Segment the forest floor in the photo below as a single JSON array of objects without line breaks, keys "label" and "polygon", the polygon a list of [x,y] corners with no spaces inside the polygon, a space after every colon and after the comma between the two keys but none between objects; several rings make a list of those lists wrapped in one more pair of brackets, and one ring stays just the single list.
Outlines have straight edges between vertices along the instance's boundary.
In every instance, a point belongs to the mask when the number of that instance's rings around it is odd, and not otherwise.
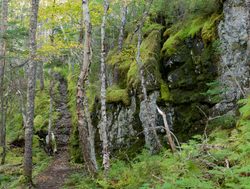
[{"label": "forest floor", "polygon": [[54,133],[56,138],[57,146],[57,154],[55,154],[53,159],[51,163],[45,171],[41,173],[36,177],[35,182],[36,188],[43,189],[58,189],[63,186],[66,179],[72,172],[76,171],[75,168],[71,167],[69,162],[70,160],[68,149],[69,140],[71,125],[71,116],[67,104],[67,83],[59,74],[55,74],[55,79],[59,81],[59,87],[58,85],[59,95],[59,99],[55,98],[56,110],[60,114],[55,124]]}]

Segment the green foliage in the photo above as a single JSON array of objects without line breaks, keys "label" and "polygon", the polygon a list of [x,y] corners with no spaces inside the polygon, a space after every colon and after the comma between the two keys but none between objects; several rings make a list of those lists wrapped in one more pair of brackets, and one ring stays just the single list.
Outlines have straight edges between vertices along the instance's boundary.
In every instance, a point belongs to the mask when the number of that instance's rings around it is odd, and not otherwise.
[{"label": "green foliage", "polygon": [[211,189],[218,188],[237,188],[248,189],[250,184],[249,178],[250,166],[249,167],[250,159],[250,116],[249,118],[250,97],[239,102],[243,106],[240,108],[241,116],[237,128],[231,130],[218,128],[212,132],[205,142],[202,136],[196,136],[192,139],[181,145],[181,151],[175,154],[170,153],[167,149],[162,153],[158,155],[151,155],[144,151],[131,161],[127,162],[116,160],[112,161],[110,170],[107,179],[102,172],[96,177],[98,179],[82,178],[81,174],[75,174],[70,177],[65,187],[70,186],[77,188],[99,188],[130,189],[139,188],[144,189],[155,188],[157,189],[168,188],[172,189],[177,188]]},{"label": "green foliage", "polygon": [[199,15],[205,16],[206,15],[210,15],[215,12],[219,12],[221,5],[221,1],[219,0],[170,0],[164,3],[167,4],[167,8],[168,11],[164,11],[164,7],[166,6],[161,6],[165,15],[166,19],[166,23],[170,23],[171,24],[175,22],[177,20],[183,20],[188,19],[194,16]]},{"label": "green foliage", "polygon": [[243,105],[240,109],[240,112],[242,116],[241,122],[243,120],[245,120],[245,121],[250,119],[250,97],[246,98],[248,99],[243,99],[238,102],[240,103],[238,104]]},{"label": "green foliage", "polygon": [[221,84],[221,83],[217,81],[214,81],[210,82],[206,84],[209,87],[208,90],[204,93],[201,94],[207,97],[208,97],[209,101],[213,103],[218,103],[221,99],[221,95],[225,90],[222,89]]},{"label": "green foliage", "polygon": [[[6,186],[11,189],[15,189],[19,187],[23,184],[24,178],[22,175],[23,174],[23,170],[22,166],[20,166],[23,162],[23,149],[21,148],[11,148],[13,149],[7,151],[6,161],[6,165],[18,165],[14,166],[10,169],[6,169],[6,171],[2,172],[1,169],[1,165],[0,168],[0,188],[6,188]],[[50,162],[52,158],[47,156],[43,149],[39,148],[39,144],[38,140],[39,140],[37,136],[34,136],[33,141],[33,161],[34,167],[33,176],[35,177],[41,172],[45,169],[46,169]]]},{"label": "green foliage", "polygon": [[90,189],[99,188],[97,184],[90,178],[88,178],[85,174],[81,173],[75,173],[71,175],[70,176],[66,181],[63,188],[66,189],[73,187],[76,189]]},{"label": "green foliage", "polygon": [[[45,89],[42,91],[38,91],[40,92],[36,94],[35,101],[35,113],[34,124],[34,128],[35,132],[41,130],[47,130],[48,126],[49,118],[50,101],[49,90],[49,82],[47,79],[45,82]],[[58,114],[55,109],[56,108],[53,108],[52,117],[52,124],[54,123],[58,116]],[[58,94],[58,85],[55,85],[54,90],[53,88],[54,97],[55,99]]]}]

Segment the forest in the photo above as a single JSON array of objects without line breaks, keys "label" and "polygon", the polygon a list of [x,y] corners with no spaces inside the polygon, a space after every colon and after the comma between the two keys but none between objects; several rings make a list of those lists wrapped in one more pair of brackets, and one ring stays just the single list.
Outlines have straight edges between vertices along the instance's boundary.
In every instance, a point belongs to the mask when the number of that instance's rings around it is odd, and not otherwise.
[{"label": "forest", "polygon": [[49,189],[218,189],[250,189],[250,0],[0,0],[0,182],[0,189],[24,189],[28,188]]}]

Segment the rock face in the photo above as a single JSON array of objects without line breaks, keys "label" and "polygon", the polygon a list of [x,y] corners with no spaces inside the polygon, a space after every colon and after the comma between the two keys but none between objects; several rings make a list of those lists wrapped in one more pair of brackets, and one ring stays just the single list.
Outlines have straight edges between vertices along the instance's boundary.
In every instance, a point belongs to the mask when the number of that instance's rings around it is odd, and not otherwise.
[{"label": "rock face", "polygon": [[[145,143],[143,132],[144,128],[149,124],[149,118],[160,128],[156,130],[158,134],[164,134],[164,130],[160,129],[163,124],[161,116],[157,113],[156,104],[166,113],[169,124],[174,132],[178,136],[180,141],[185,141],[195,134],[199,133],[203,133],[208,115],[212,116],[226,114],[235,114],[237,100],[246,94],[249,89],[249,43],[249,9],[250,3],[243,0],[226,0],[224,3],[224,20],[220,22],[218,29],[218,33],[221,45],[221,51],[219,56],[216,47],[216,40],[217,34],[208,42],[203,40],[201,32],[197,32],[194,36],[185,38],[175,46],[176,52],[171,55],[163,55],[162,60],[155,58],[149,58],[145,61],[147,66],[147,73],[146,77],[149,100],[150,118],[147,117],[145,102],[140,99],[140,87],[136,85],[128,85],[138,92],[131,97],[131,103],[128,107],[121,103],[112,103],[108,105],[108,122],[110,145],[113,150],[130,147],[139,140],[144,142],[139,144],[142,149]],[[160,53],[159,46],[159,31],[153,41],[158,45],[153,45],[152,41],[143,44],[144,49],[151,47],[150,51],[154,51],[158,56]],[[162,98],[162,83],[166,86],[167,90],[165,92],[169,98]],[[217,21],[214,29],[216,32]],[[219,84],[223,84],[222,88]],[[136,149],[139,149],[137,145]]]},{"label": "rock face", "polygon": [[110,145],[112,149],[112,150],[116,150],[122,147],[129,147],[135,141],[140,130],[137,126],[138,126],[138,121],[136,113],[136,98],[133,96],[131,99],[131,105],[127,107],[122,104],[109,104],[108,107],[109,111],[107,112],[107,116],[109,135]]},{"label": "rock face", "polygon": [[250,76],[249,71],[249,44],[249,19],[250,21],[249,12],[249,0],[228,0],[225,1],[223,10],[224,14],[224,20],[220,23],[218,28],[219,36],[221,44],[221,58],[219,70],[219,76],[218,80],[222,86],[223,92],[222,96],[221,96],[223,100],[215,106],[214,111],[217,114],[228,114],[235,115],[236,106],[236,102],[242,97],[246,96],[249,90],[249,80]]},{"label": "rock face", "polygon": [[169,57],[165,57],[163,61],[162,70],[163,79],[168,85],[172,100],[168,104],[165,112],[170,115],[168,121],[172,120],[173,129],[179,138],[180,141],[185,141],[194,134],[203,132],[205,124],[204,112],[208,114],[210,106],[213,106],[214,102],[209,101],[206,95],[208,88],[207,84],[215,80],[217,73],[217,60],[212,45],[205,45],[202,40],[201,36],[198,35],[194,38],[188,38],[181,43],[177,48],[177,52],[173,55]]},{"label": "rock face", "polygon": [[[154,147],[156,150],[157,144],[157,142],[155,138],[153,133],[153,129],[151,123],[154,123],[155,126],[158,126],[156,125],[157,121],[157,105],[156,103],[159,96],[159,92],[155,91],[148,97],[148,111],[147,108],[146,102],[144,99],[140,104],[140,111],[139,115],[142,125],[144,132],[145,139],[147,148]],[[148,127],[149,129],[149,130],[147,129]]]},{"label": "rock face", "polygon": [[[146,106],[144,101],[139,102],[138,96],[131,96],[131,105],[126,107],[122,103],[114,104],[108,104],[108,110],[107,115],[110,145],[111,149],[115,151],[116,150],[133,147],[133,145],[137,145],[137,149],[143,148],[145,143],[144,138],[143,131],[144,133],[144,128],[149,122],[147,115]],[[158,133],[164,133],[162,116],[161,117],[156,108],[157,104],[157,100],[159,96],[159,91],[153,91],[149,96],[149,101],[150,119],[154,122],[157,129]],[[172,123],[173,113],[170,108],[166,110],[168,111],[167,116],[170,125],[172,128]],[[151,137],[152,143],[155,143],[153,136],[149,135]],[[99,122],[97,127],[100,127],[100,122]]]}]

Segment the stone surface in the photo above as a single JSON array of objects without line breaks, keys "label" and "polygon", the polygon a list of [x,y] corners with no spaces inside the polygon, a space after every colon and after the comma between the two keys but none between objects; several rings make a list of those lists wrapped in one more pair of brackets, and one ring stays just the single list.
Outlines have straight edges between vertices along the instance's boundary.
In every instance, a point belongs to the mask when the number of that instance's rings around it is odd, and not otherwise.
[{"label": "stone surface", "polygon": [[[132,141],[136,138],[136,134],[138,133],[135,127],[136,127],[136,100],[134,96],[131,99],[131,105],[127,107],[122,104],[116,104],[108,105],[109,107],[108,106],[109,111],[107,113],[107,119],[108,125],[110,146],[112,150],[118,149],[122,147],[125,147],[130,146]],[[99,121],[98,127],[100,127],[100,123]]]},{"label": "stone surface", "polygon": [[249,0],[227,0],[225,1],[223,10],[224,14],[224,20],[220,23],[218,28],[219,36],[221,44],[221,58],[219,70],[219,76],[218,80],[221,84],[224,92],[221,96],[223,100],[215,106],[213,112],[216,114],[224,114],[228,112],[233,115],[237,107],[236,104],[237,100],[248,94],[249,88],[249,80],[250,76],[249,71],[249,32],[249,10],[247,6],[247,1],[249,7]]}]

